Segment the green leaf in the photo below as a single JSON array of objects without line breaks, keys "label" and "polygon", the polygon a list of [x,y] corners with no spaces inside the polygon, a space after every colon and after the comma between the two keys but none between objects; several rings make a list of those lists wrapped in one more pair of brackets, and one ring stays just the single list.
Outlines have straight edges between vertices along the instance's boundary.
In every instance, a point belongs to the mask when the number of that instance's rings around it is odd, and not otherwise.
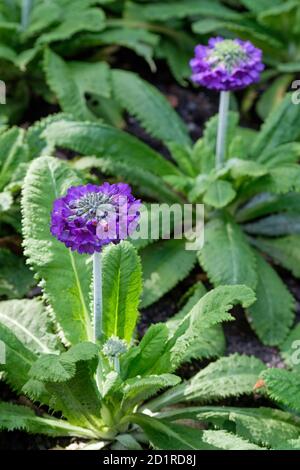
[{"label": "green leaf", "polygon": [[0,405],[0,430],[15,431],[19,430],[34,434],[43,434],[54,437],[63,437],[72,436],[89,439],[96,437],[96,434],[91,430],[72,425],[66,421],[48,416],[49,415],[37,416],[33,410],[28,407],[16,405],[11,403],[6,403],[2,402]]},{"label": "green leaf", "polygon": [[3,324],[0,322],[0,340],[5,344],[5,364],[0,364],[0,370],[5,371],[4,379],[10,386],[14,390],[20,393],[24,384],[28,381],[28,373],[32,365],[35,361],[37,357],[34,353],[24,346],[22,342],[17,338],[16,334]]},{"label": "green leaf", "polygon": [[164,450],[205,450],[214,449],[216,448],[202,441],[202,431],[185,426],[170,424],[149,416],[140,413],[136,413],[130,416],[130,421],[140,426],[147,436],[155,449]]},{"label": "green leaf", "polygon": [[127,373],[123,372],[127,379],[137,376],[142,376],[147,375],[148,371],[152,369],[152,368],[159,359],[164,350],[167,341],[169,336],[169,330],[165,324],[159,323],[160,324],[151,325],[143,337],[139,345],[131,347],[128,352],[121,361],[122,366],[121,370]]},{"label": "green leaf", "polygon": [[[184,361],[188,361],[191,359],[200,359],[219,356],[223,354],[225,350],[225,338],[221,326],[216,325],[206,329],[201,333],[199,330],[198,341],[192,344],[191,345],[186,354]],[[166,322],[170,335],[174,332],[184,318],[197,303],[207,292],[203,284],[200,283],[196,286],[195,291],[188,301],[180,311]]]},{"label": "green leaf", "polygon": [[[41,157],[32,162],[25,179],[22,198],[23,226],[25,253],[42,284],[45,297],[53,310],[57,321],[62,328],[65,336],[72,344],[92,338],[92,332],[89,308],[90,298],[89,298],[91,274],[91,267],[86,256],[71,252],[60,242],[53,237],[50,232],[50,217],[53,201],[65,193],[70,186],[78,185],[80,181],[65,163],[50,157]],[[64,279],[59,284],[56,279]]]},{"label": "green leaf", "polygon": [[295,369],[300,371],[300,324],[298,323],[293,329],[290,333],[286,339],[283,344],[280,345],[281,355],[284,358],[285,362],[290,368]]},{"label": "green leaf", "polygon": [[73,76],[66,62],[56,54],[49,49],[46,48],[44,58],[44,68],[47,82],[51,90],[55,95],[60,105],[64,112],[69,113],[82,120],[93,120],[96,118],[93,114],[87,107],[85,98],[82,94],[80,89]]},{"label": "green leaf", "polygon": [[83,31],[98,32],[105,28],[105,16],[101,9],[90,8],[85,11],[77,11],[75,5],[73,11],[73,12],[68,14],[64,20],[57,26],[51,29],[51,31],[40,35],[37,43],[44,45],[59,41],[67,40],[77,33]]},{"label": "green leaf", "polygon": [[226,162],[226,166],[230,171],[231,177],[235,180],[242,178],[255,178],[263,176],[267,173],[267,169],[261,164],[254,161],[241,159],[237,158],[232,158]]},{"label": "green leaf", "polygon": [[220,208],[224,207],[234,200],[236,193],[231,183],[221,180],[217,180],[210,184],[207,190],[204,195],[203,200],[204,203],[212,206],[216,208]]},{"label": "green leaf", "polygon": [[276,263],[291,271],[295,277],[300,277],[300,253],[299,249],[300,245],[300,235],[290,235],[285,237],[281,237],[277,239],[257,238],[255,239],[254,244],[257,248],[263,252],[268,254],[274,261]]},{"label": "green leaf", "polygon": [[27,293],[31,286],[33,286],[34,282],[32,274],[27,267],[26,267],[22,258],[17,256],[8,250],[4,249],[0,249],[0,296],[4,296],[8,298],[21,298]]},{"label": "green leaf", "polygon": [[[235,354],[228,357],[224,357],[212,363],[201,371],[188,381],[168,391],[144,405],[152,411],[158,411],[162,409],[182,402],[193,401],[199,401],[201,402],[223,400],[230,397],[237,397],[247,394],[249,395],[253,393],[253,388],[257,381],[260,374],[265,368],[264,364],[258,359],[254,357],[242,356]],[[200,409],[195,407],[190,414],[188,409],[175,409],[161,413],[161,417],[171,419],[192,418],[194,412]]]},{"label": "green leaf", "polygon": [[283,435],[285,439],[298,438],[300,429],[299,422],[291,414],[270,408],[249,408],[227,407],[198,407],[186,408],[181,410],[162,413],[162,417],[169,420],[186,419],[196,419],[202,422],[210,424],[218,428],[224,428],[229,429],[242,438],[263,446],[275,448],[282,440]]},{"label": "green leaf", "polygon": [[64,382],[68,381],[75,376],[77,362],[84,361],[90,361],[98,357],[99,349],[94,343],[82,342],[72,347],[67,351],[59,355],[49,354],[44,354],[34,363],[29,372],[29,375],[34,379],[44,382]]},{"label": "green leaf", "polygon": [[112,70],[112,85],[115,98],[129,113],[136,117],[148,132],[155,137],[165,142],[175,142],[179,144],[188,145],[191,143],[188,133],[183,122],[176,113],[166,99],[157,89],[140,78],[137,75],[130,72],[119,70]]},{"label": "green leaf", "polygon": [[268,216],[257,221],[243,225],[243,229],[248,233],[251,234],[264,236],[275,237],[292,234],[300,234],[300,214],[285,213]]},{"label": "green leaf", "polygon": [[225,321],[230,321],[234,318],[228,313],[234,305],[240,304],[244,307],[251,305],[255,299],[253,291],[245,286],[237,285],[235,286],[221,286],[211,291],[198,301],[192,309],[180,323],[176,329],[170,336],[168,341],[165,346],[165,350],[155,367],[156,373],[166,371],[175,370],[186,358],[186,356],[199,339],[199,334],[205,335],[205,331],[213,326]]},{"label": "green leaf", "polygon": [[142,276],[140,260],[133,246],[128,242],[123,242],[117,245],[111,245],[104,250],[102,258],[103,268],[103,304],[104,308],[103,315],[103,332],[107,339],[113,335],[123,339],[130,343],[135,329],[138,316],[138,308],[140,296],[142,289]]},{"label": "green leaf", "polygon": [[297,140],[300,134],[299,127],[300,108],[292,103],[291,94],[287,94],[284,100],[276,108],[273,113],[269,115],[269,116],[263,125],[260,133],[254,143],[251,151],[252,157],[255,159],[264,152],[269,151],[283,144],[289,143]]},{"label": "green leaf", "polygon": [[60,147],[70,149],[83,155],[102,157],[109,157],[120,163],[126,164],[126,166],[132,170],[135,166],[143,166],[143,170],[151,172],[155,175],[161,176],[179,173],[175,166],[166,160],[160,155],[148,146],[129,134],[109,126],[93,123],[67,122],[63,121],[61,122],[52,124],[46,129],[45,134],[50,144]]},{"label": "green leaf", "polygon": [[293,142],[289,143],[283,144],[273,149],[267,150],[265,151],[259,156],[258,161],[263,164],[268,168],[275,168],[278,166],[287,164],[292,163],[297,163],[300,158],[300,144],[297,142]]},{"label": "green leaf", "polygon": [[47,353],[59,351],[61,347],[58,338],[53,332],[53,326],[50,321],[46,310],[41,301],[34,299],[30,300],[25,299],[21,300],[15,300],[0,302],[0,323],[8,327],[26,347],[36,354]]},{"label": "green leaf", "polygon": [[280,369],[267,369],[261,376],[265,384],[267,394],[270,398],[279,403],[291,409],[296,412],[300,413],[300,396],[299,392],[300,386],[300,377],[298,371],[290,372],[286,370]]},{"label": "green leaf", "polygon": [[[137,153],[137,160],[129,165],[126,161],[127,160],[121,161],[115,157],[82,157],[74,163],[74,168],[80,170],[89,170],[93,168],[98,168],[102,173],[112,175],[118,175],[123,180],[139,188],[140,193],[156,200],[162,201],[166,203],[182,202],[179,196],[166,184],[164,180],[168,178],[182,178],[182,177],[172,175],[167,177],[162,178],[154,174],[151,170],[146,170],[141,166],[140,157]],[[131,154],[130,159],[135,160],[134,154]],[[121,152],[118,157],[118,158],[122,157]]]},{"label": "green leaf", "polygon": [[273,113],[276,106],[280,104],[284,98],[286,92],[290,85],[293,80],[293,76],[286,74],[276,78],[262,95],[258,101],[256,106],[256,110],[260,118],[264,120],[272,113]]},{"label": "green leaf", "polygon": [[263,343],[272,346],[280,344],[286,337],[294,319],[294,315],[295,303],[293,297],[288,290],[277,274],[273,269],[261,256],[257,255],[257,271],[258,281],[256,289],[257,301],[248,309],[247,314],[248,319],[251,326],[257,334]]},{"label": "green leaf", "polygon": [[142,301],[142,307],[144,308],[155,302],[176,285],[180,281],[184,279],[192,269],[196,260],[196,252],[191,250],[185,250],[185,240],[170,239],[166,241],[156,243],[147,247],[141,251],[142,264],[143,268],[144,286]]},{"label": "green leaf", "polygon": [[203,440],[209,444],[214,446],[220,449],[229,450],[263,450],[262,448],[256,445],[251,443],[248,441],[226,431],[219,431],[207,430],[203,432]]},{"label": "green leaf", "polygon": [[236,219],[240,222],[242,222],[258,218],[273,212],[279,212],[283,211],[295,213],[299,214],[300,200],[300,195],[294,193],[283,195],[279,195],[267,193],[262,193],[255,196],[251,199],[237,211],[236,215]]},{"label": "green leaf", "polygon": [[223,284],[245,284],[251,287],[255,288],[257,280],[255,262],[255,258],[241,229],[233,222],[220,219],[216,219],[207,223],[205,231],[206,242],[198,254],[200,263],[203,268],[207,273],[212,283],[216,286]]},{"label": "green leaf", "polygon": [[149,375],[143,378],[139,377],[128,379],[124,384],[123,393],[124,391],[124,396],[122,406],[126,409],[133,407],[136,404],[143,402],[163,389],[176,386],[181,380],[180,378],[175,375],[171,374],[162,374],[158,375]]},{"label": "green leaf", "polygon": [[18,128],[14,127],[0,134],[0,191],[9,183],[11,178],[16,170],[19,164],[27,160],[27,150],[24,144],[24,131]]},{"label": "green leaf", "polygon": [[125,21],[120,29],[120,27],[106,29],[106,30],[93,36],[92,43],[98,45],[98,44],[111,46],[114,45],[125,47],[133,50],[137,54],[145,59],[148,63],[152,71],[157,70],[153,61],[154,48],[159,42],[160,37],[145,29],[134,29],[134,27],[127,27]]},{"label": "green leaf", "polygon": [[139,7],[135,3],[129,2],[126,12],[127,16],[131,17],[137,14],[142,16],[144,19],[151,20],[165,21],[174,18],[184,18],[188,16],[201,15],[232,19],[240,19],[240,14],[226,7],[215,0],[201,0],[201,2],[194,0],[185,0],[183,4],[181,1],[158,2],[153,4],[147,4]]}]

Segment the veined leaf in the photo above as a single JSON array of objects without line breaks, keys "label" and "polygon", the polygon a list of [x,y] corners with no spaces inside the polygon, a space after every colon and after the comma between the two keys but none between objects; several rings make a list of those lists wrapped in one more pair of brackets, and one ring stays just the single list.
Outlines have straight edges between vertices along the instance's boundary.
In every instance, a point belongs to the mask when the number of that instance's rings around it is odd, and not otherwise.
[{"label": "veined leaf", "polygon": [[208,450],[215,449],[215,447],[204,442],[202,439],[203,432],[202,431],[185,426],[166,423],[162,421],[144,414],[136,413],[130,416],[130,421],[140,426],[144,431],[155,449],[164,450]]},{"label": "veined leaf", "polygon": [[181,379],[175,375],[171,374],[162,374],[158,375],[149,375],[143,378],[139,377],[128,379],[124,384],[124,390],[123,407],[127,408],[132,407],[136,404],[144,401],[157,393],[161,390],[166,388],[173,387],[179,383]]},{"label": "veined leaf", "polygon": [[274,261],[276,263],[291,271],[295,277],[300,277],[300,235],[290,235],[285,237],[281,237],[277,239],[256,238],[253,242],[256,247],[263,252],[268,254]]},{"label": "veined leaf", "polygon": [[243,225],[243,228],[247,233],[257,235],[273,237],[296,234],[300,235],[300,214],[286,213],[280,214],[274,214],[254,222]]},{"label": "veined leaf", "polygon": [[102,30],[105,26],[105,16],[102,10],[97,8],[90,8],[85,11],[77,11],[75,5],[71,14],[68,14],[64,20],[57,26],[51,29],[50,32],[46,32],[40,35],[38,39],[38,44],[49,44],[53,42],[62,41],[71,38],[75,34],[81,31],[88,31],[97,32]]},{"label": "veined leaf", "polygon": [[179,144],[190,145],[191,142],[184,124],[163,95],[151,85],[144,81],[135,74],[125,71],[115,69],[112,73],[112,81],[113,91],[118,102],[120,102],[129,113],[134,115],[151,135],[166,142],[175,142]]},{"label": "veined leaf", "polygon": [[4,132],[0,134],[0,190],[2,190],[9,181],[19,164],[25,161],[28,159],[26,146],[25,148],[24,143],[24,131],[16,127]]},{"label": "veined leaf", "polygon": [[[141,194],[148,196],[153,199],[167,203],[182,202],[179,196],[165,183],[164,178],[156,175],[151,171],[140,167],[140,158],[136,162],[129,165],[125,161],[120,161],[113,157],[83,157],[74,162],[74,168],[81,170],[96,168],[100,169],[102,173],[112,175],[117,175],[124,180],[133,185],[138,187]],[[182,178],[175,176],[173,175],[174,178]],[[167,177],[172,179],[172,176]]]},{"label": "veined leaf", "polygon": [[203,200],[204,203],[212,206],[216,208],[220,208],[224,207],[234,200],[236,193],[231,183],[227,181],[218,180],[211,183],[208,188],[204,195]]},{"label": "veined leaf", "polygon": [[82,342],[72,347],[67,351],[59,355],[49,354],[42,355],[32,366],[28,374],[34,379],[44,382],[66,382],[75,376],[76,370],[76,364],[81,361],[90,361],[98,357],[99,349],[94,343]]},{"label": "veined leaf", "polygon": [[166,325],[161,323],[150,326],[139,344],[139,345],[131,347],[128,352],[121,361],[122,365],[122,371],[126,370],[125,378],[131,378],[137,376],[137,375],[142,376],[146,375],[148,371],[152,369],[152,368],[159,359],[164,350],[167,341],[169,336],[169,331]]},{"label": "veined leaf", "polygon": [[[146,404],[146,407],[153,411],[157,411],[163,408],[183,402],[192,401],[199,401],[201,402],[223,400],[229,397],[237,397],[247,394],[249,395],[253,393],[253,388],[260,374],[265,368],[264,364],[258,359],[254,357],[242,356],[235,354],[228,357],[224,357],[212,363],[201,371],[188,381],[168,391]],[[173,419],[181,419],[181,411],[175,409],[174,411],[166,412],[161,415],[164,418]],[[182,410],[184,416],[185,410]],[[193,416],[185,416],[188,418]]]},{"label": "veined leaf", "polygon": [[[42,157],[32,162],[25,179],[22,198],[23,226],[25,252],[28,257],[30,264],[36,272],[38,277],[42,282],[45,298],[55,313],[55,317],[62,328],[66,337],[72,344],[92,338],[92,331],[90,319],[89,304],[91,269],[86,256],[71,252],[50,234],[50,217],[53,201],[65,193],[70,186],[78,185],[80,181],[65,163],[50,157]],[[59,284],[57,279],[63,279]]]},{"label": "veined leaf", "polygon": [[265,384],[267,394],[270,398],[296,412],[300,412],[300,396],[299,392],[300,386],[300,377],[298,372],[296,371],[291,372],[286,370],[280,369],[276,369],[272,368],[264,371],[261,377]]},{"label": "veined leaf", "polygon": [[256,284],[257,280],[255,265],[255,258],[241,229],[234,222],[217,219],[207,223],[205,230],[206,241],[203,247],[198,254],[199,260],[202,267],[207,272],[210,279],[215,286],[222,284],[244,284],[254,288]]},{"label": "veined leaf", "polygon": [[142,277],[140,260],[133,246],[128,242],[123,242],[118,245],[112,245],[106,248],[103,253],[103,304],[104,308],[103,315],[103,331],[106,339],[113,335],[126,340],[130,344],[135,328],[138,316],[138,308],[140,296],[142,289]]},{"label": "veined leaf", "polygon": [[84,120],[95,120],[95,117],[91,111],[87,107],[85,98],[82,94],[66,62],[60,57],[49,49],[45,49],[44,66],[47,82],[50,88],[57,98],[61,107],[64,112],[74,115],[76,118]]},{"label": "veined leaf", "polygon": [[295,303],[293,297],[288,290],[277,274],[273,269],[261,256],[257,255],[257,271],[258,281],[256,289],[257,299],[255,303],[248,308],[247,315],[251,326],[255,331],[259,337],[265,344],[274,346],[280,344],[286,337],[294,319],[294,313]]},{"label": "veined leaf", "polygon": [[60,350],[60,343],[57,336],[51,330],[51,323],[47,315],[47,312],[41,301],[34,299],[30,300],[25,299],[21,300],[13,300],[0,302],[0,323],[7,326],[26,347],[36,354],[56,352]]},{"label": "veined leaf", "polygon": [[4,380],[10,385],[12,389],[20,393],[24,384],[28,381],[28,373],[33,363],[35,362],[37,355],[24,346],[23,344],[11,330],[0,322],[0,340],[4,343],[5,347],[4,351],[5,355],[5,364],[0,364],[0,370],[5,371]]},{"label": "veined leaf", "polygon": [[255,196],[248,202],[237,211],[236,217],[239,222],[243,222],[261,217],[268,214],[273,213],[285,211],[299,214],[300,200],[300,195],[295,193],[289,193],[285,195],[279,195],[267,193],[262,193]]},{"label": "veined leaf", "polygon": [[180,281],[184,279],[192,269],[196,261],[196,252],[191,250],[185,250],[185,240],[180,240],[172,239],[166,241],[157,243],[150,245],[141,251],[144,281],[144,287],[142,299],[142,307],[145,308],[160,298]]},{"label": "veined leaf", "polygon": [[298,437],[300,429],[298,420],[291,414],[278,410],[270,408],[249,408],[227,407],[208,407],[194,407],[162,413],[161,416],[164,420],[194,419],[211,424],[219,428],[228,428],[242,438],[263,446],[275,448],[282,440],[282,435],[287,439],[294,439]]},{"label": "veined leaf", "polygon": [[300,108],[292,103],[291,94],[287,94],[284,100],[276,108],[273,113],[271,113],[263,125],[261,131],[258,136],[253,145],[251,153],[253,158],[256,159],[264,152],[269,151],[283,144],[291,142],[297,141],[300,134],[299,126]]},{"label": "veined leaf", "polygon": [[[186,354],[184,361],[188,361],[191,359],[200,359],[220,356],[225,350],[225,339],[222,327],[218,325],[215,325],[206,329],[202,332],[199,331],[198,340],[192,344]],[[169,319],[166,324],[171,335],[175,331],[179,324],[197,303],[207,292],[203,284],[199,283],[196,288],[195,291],[183,308],[174,316]]]},{"label": "veined leaf", "polygon": [[45,434],[49,436],[56,437],[72,436],[90,439],[94,438],[98,435],[94,433],[91,430],[72,425],[66,421],[45,415],[41,417],[36,415],[33,410],[27,407],[17,405],[10,403],[1,402],[0,405],[0,429],[9,431],[18,430],[24,431],[35,434]]},{"label": "veined leaf", "polygon": [[240,437],[226,431],[221,430],[217,431],[211,430],[207,430],[203,432],[203,440],[209,444],[218,447],[219,449],[230,450],[263,450],[262,448]]},{"label": "veined leaf", "polygon": [[185,359],[190,349],[198,340],[201,333],[205,334],[205,330],[224,321],[230,321],[234,318],[227,312],[235,305],[240,303],[245,308],[253,303],[255,298],[253,291],[249,287],[238,285],[233,286],[221,286],[211,291],[198,301],[192,309],[180,323],[169,339],[165,346],[165,349],[159,360],[155,365],[155,369],[156,373],[161,373],[165,371],[175,370]]},{"label": "veined leaf", "polygon": [[280,165],[283,165],[291,163],[297,163],[300,158],[300,144],[297,142],[293,142],[289,143],[283,144],[273,149],[267,150],[260,155],[259,154],[258,162],[262,163],[268,168],[275,168]]},{"label": "veined leaf", "polygon": [[127,167],[142,166],[144,170],[152,172],[156,175],[161,176],[179,173],[175,166],[170,163],[149,147],[130,135],[124,132],[109,126],[94,123],[66,122],[52,123],[46,130],[45,134],[50,144],[70,149],[83,155],[102,157],[110,157],[121,163],[126,163]]}]

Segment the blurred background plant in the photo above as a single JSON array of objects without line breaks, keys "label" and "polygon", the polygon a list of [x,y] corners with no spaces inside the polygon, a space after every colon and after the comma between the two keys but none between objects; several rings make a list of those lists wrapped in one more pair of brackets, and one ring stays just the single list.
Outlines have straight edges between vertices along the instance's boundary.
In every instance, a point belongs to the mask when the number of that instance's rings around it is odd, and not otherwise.
[{"label": "blurred background plant", "polygon": [[[33,102],[35,110],[30,120],[39,117],[45,110],[41,111],[42,101],[49,103],[50,107],[58,101],[63,108],[65,98],[56,86],[56,82],[67,84],[70,92],[74,88],[78,89],[83,105],[82,115],[86,118],[102,118],[116,125],[123,125],[117,102],[111,102],[107,74],[107,64],[115,64],[120,49],[127,48],[145,60],[150,70],[155,73],[158,61],[164,60],[178,83],[187,86],[190,71],[188,63],[197,42],[205,42],[209,35],[218,34],[228,37],[238,36],[250,40],[264,51],[264,59],[268,66],[260,86],[250,88],[244,96],[241,108],[246,113],[255,102],[259,117],[264,119],[273,107],[281,100],[295,73],[299,72],[299,29],[300,1],[266,0],[262,2],[247,0],[228,1],[208,0],[125,1],[120,0],[4,0],[0,6],[0,76],[7,84],[7,90],[10,106],[1,106],[0,115],[2,122],[18,122],[28,115],[28,109]],[[257,88],[265,89],[268,82],[267,91],[258,97]],[[134,59],[128,67],[134,69]],[[50,46],[55,56],[49,53]]]}]

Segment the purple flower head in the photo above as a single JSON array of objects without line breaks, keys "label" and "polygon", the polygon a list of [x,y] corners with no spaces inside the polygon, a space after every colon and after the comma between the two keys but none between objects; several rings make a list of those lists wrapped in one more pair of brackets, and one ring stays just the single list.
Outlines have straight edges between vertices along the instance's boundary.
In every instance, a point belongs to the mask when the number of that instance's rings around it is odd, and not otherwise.
[{"label": "purple flower head", "polygon": [[209,39],[208,46],[198,45],[195,49],[195,57],[189,62],[192,69],[192,80],[196,83],[210,89],[221,91],[239,90],[259,81],[260,77],[260,73],[264,70],[264,65],[262,62],[262,51],[253,46],[251,42],[238,39],[224,39],[220,37]]},{"label": "purple flower head", "polygon": [[113,184],[105,183],[100,186],[89,184],[84,186],[70,187],[65,196],[54,201],[51,217],[51,232],[58,240],[62,242],[69,248],[80,253],[89,253],[100,252],[103,246],[112,242],[117,243],[126,238],[134,232],[137,227],[140,214],[139,211],[141,202],[133,197],[130,186],[123,183]]}]

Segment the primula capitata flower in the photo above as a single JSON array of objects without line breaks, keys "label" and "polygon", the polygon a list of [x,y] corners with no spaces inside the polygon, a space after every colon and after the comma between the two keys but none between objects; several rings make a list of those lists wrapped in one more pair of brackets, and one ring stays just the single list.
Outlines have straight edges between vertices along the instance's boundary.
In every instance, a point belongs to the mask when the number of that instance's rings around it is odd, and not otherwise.
[{"label": "primula capitata flower", "polygon": [[75,252],[92,254],[95,252],[100,252],[103,246],[112,242],[117,243],[131,235],[137,227],[140,214],[139,210],[141,202],[133,197],[130,186],[123,183],[113,184],[105,183],[100,186],[89,184],[84,186],[70,187],[65,196],[54,201],[51,217],[51,232],[57,239],[65,244],[69,248]]},{"label": "primula capitata flower", "polygon": [[262,62],[262,51],[254,46],[250,41],[243,41],[239,39],[224,39],[219,37],[209,39],[208,46],[198,45],[195,49],[195,57],[189,62],[192,69],[192,80],[196,83],[210,89],[221,91],[239,90],[259,81],[260,77],[260,73],[264,70],[264,65]]}]

